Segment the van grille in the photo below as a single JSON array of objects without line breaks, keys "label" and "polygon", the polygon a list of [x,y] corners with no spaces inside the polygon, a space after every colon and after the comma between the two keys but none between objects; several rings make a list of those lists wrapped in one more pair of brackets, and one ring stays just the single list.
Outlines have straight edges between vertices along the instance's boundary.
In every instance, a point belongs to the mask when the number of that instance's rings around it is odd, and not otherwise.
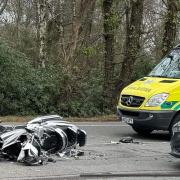
[{"label": "van grille", "polygon": [[132,107],[140,107],[144,101],[145,98],[143,97],[136,96],[126,95],[122,95],[121,98],[121,104],[125,106]]}]

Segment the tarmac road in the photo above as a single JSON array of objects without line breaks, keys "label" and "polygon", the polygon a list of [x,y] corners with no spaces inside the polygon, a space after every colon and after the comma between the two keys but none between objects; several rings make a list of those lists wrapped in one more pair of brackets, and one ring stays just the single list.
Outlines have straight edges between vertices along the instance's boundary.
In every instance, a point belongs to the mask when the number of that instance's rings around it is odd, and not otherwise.
[{"label": "tarmac road", "polygon": [[[86,131],[88,136],[87,145],[80,149],[85,152],[85,155],[75,159],[73,158],[60,158],[56,159],[56,163],[49,163],[43,166],[26,166],[13,162],[8,162],[0,159],[0,179],[72,179],[114,179],[141,180],[148,179],[146,180],[157,179],[180,179],[180,159],[174,158],[170,155],[169,135],[165,132],[155,132],[148,137],[143,137],[138,135],[127,125],[120,122],[106,122],[93,123],[88,122],[86,123],[74,123]],[[128,136],[132,137],[136,143],[118,143],[120,139]]]}]

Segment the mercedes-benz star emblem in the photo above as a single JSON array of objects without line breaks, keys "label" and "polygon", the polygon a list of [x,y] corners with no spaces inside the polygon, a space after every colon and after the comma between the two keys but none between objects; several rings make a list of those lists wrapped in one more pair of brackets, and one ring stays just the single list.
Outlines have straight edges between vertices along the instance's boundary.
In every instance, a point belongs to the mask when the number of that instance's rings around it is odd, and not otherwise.
[{"label": "mercedes-benz star emblem", "polygon": [[133,100],[133,96],[131,96],[125,101],[127,102],[125,102],[127,106],[130,106],[132,104]]}]

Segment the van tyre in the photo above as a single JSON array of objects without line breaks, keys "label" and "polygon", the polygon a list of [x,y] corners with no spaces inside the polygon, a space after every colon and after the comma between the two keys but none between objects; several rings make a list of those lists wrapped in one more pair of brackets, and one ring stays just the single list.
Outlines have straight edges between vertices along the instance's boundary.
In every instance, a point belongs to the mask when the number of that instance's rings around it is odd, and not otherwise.
[{"label": "van tyre", "polygon": [[154,130],[150,129],[141,127],[133,126],[132,125],[133,130],[137,132],[139,134],[144,135],[148,135]]},{"label": "van tyre", "polygon": [[178,113],[174,118],[171,123],[169,129],[170,136],[172,137],[173,133],[173,132],[172,129],[173,131],[173,126],[178,122],[180,121],[180,113]]}]

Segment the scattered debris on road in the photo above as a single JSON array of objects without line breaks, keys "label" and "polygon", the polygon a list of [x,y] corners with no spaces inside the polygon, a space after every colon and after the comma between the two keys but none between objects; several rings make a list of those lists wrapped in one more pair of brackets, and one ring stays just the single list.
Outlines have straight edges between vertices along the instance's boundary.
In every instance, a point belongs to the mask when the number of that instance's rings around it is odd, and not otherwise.
[{"label": "scattered debris on road", "polygon": [[119,142],[124,143],[133,143],[133,138],[131,137],[123,137],[123,138],[119,140]]},{"label": "scattered debris on road", "polygon": [[134,140],[132,137],[124,137],[122,138],[118,141],[110,141],[110,144],[114,144],[127,143],[131,143],[138,144],[141,142],[135,141]]},{"label": "scattered debris on road", "polygon": [[78,144],[80,147],[85,145],[86,141],[86,133],[85,131],[70,123],[63,120],[63,118],[57,115],[53,115],[49,116],[44,116],[36,118],[29,122],[25,125],[12,126],[8,125],[0,125],[0,158],[8,159],[9,160],[14,160],[23,163],[27,165],[40,165],[44,164],[48,162],[56,162],[50,155],[56,155],[62,158],[63,156],[70,157],[74,157],[76,160],[78,156],[83,156],[85,152],[81,151],[75,149]]},{"label": "scattered debris on road", "polygon": [[119,142],[124,143],[130,143],[139,144],[141,142],[135,141],[134,140],[132,137],[124,137],[120,139]]},{"label": "scattered debris on road", "polygon": [[110,144],[119,144],[119,142],[115,141],[111,141]]}]

